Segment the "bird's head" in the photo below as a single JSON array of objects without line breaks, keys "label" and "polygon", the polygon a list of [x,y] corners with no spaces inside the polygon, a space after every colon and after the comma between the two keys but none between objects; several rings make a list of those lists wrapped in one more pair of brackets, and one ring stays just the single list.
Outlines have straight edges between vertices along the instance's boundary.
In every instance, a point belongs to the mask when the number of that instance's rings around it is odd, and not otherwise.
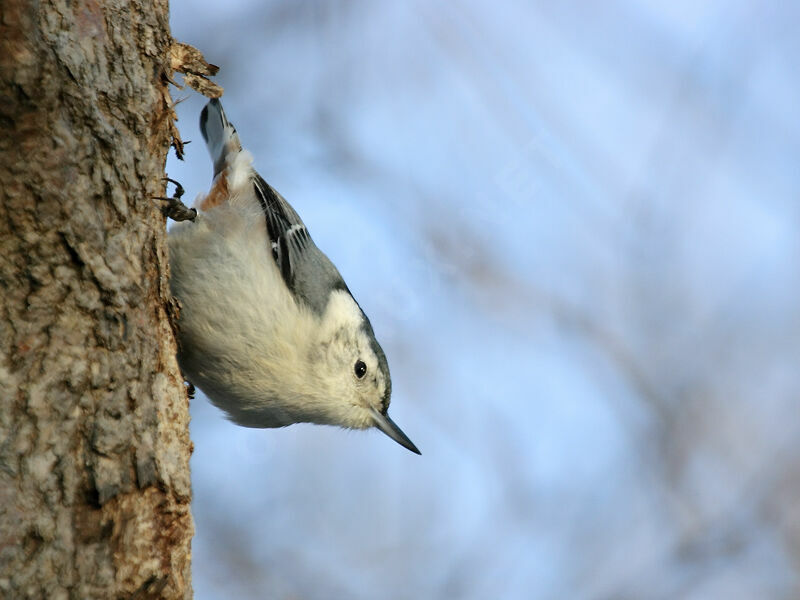
[{"label": "bird's head", "polygon": [[369,320],[347,290],[338,290],[332,294],[323,316],[323,324],[320,329],[321,337],[317,343],[319,362],[324,371],[322,379],[330,383],[324,393],[331,395],[333,421],[341,426],[358,429],[377,428],[398,443],[413,452],[420,454],[418,449],[388,415],[392,386],[387,359],[375,336]]}]

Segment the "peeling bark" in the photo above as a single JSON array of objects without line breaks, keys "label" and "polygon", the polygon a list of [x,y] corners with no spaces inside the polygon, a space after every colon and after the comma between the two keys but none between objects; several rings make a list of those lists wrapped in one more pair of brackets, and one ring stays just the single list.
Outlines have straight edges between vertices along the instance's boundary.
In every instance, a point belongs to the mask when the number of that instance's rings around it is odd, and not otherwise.
[{"label": "peeling bark", "polygon": [[190,598],[190,544],[193,528],[190,511],[188,400],[175,359],[175,345],[166,310],[169,305],[165,223],[152,196],[164,195],[163,176],[172,116],[168,89],[170,39],[167,1],[52,1],[4,0],[0,8],[0,495],[0,598]]}]

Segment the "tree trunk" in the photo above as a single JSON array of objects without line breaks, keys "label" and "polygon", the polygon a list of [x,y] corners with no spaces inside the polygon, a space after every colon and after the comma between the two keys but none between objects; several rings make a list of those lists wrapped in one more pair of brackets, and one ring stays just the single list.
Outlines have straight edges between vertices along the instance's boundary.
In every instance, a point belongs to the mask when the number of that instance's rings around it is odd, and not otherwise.
[{"label": "tree trunk", "polygon": [[163,176],[172,115],[166,81],[169,70],[170,39],[167,0],[47,1],[1,0],[0,13],[0,598],[190,598],[190,543],[193,527],[190,512],[188,402],[175,358],[175,344],[167,312],[170,306],[164,220],[152,196],[163,195]]}]

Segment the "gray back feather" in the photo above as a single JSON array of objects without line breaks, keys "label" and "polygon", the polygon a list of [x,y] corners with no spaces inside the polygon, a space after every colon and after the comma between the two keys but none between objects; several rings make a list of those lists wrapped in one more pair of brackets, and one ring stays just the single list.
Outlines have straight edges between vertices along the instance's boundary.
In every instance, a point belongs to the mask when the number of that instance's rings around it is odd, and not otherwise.
[{"label": "gray back feather", "polygon": [[321,315],[324,311],[332,291],[339,290],[349,291],[339,272],[330,260],[314,243],[301,219],[288,202],[255,172],[253,182],[255,193],[265,213],[268,234],[273,257],[287,286],[298,300],[304,303],[316,313]]}]

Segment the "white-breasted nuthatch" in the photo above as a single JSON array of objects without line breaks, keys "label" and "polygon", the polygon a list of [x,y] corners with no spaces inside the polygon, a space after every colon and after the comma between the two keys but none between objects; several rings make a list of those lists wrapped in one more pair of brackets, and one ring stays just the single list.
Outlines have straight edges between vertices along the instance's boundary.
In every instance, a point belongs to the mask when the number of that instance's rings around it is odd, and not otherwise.
[{"label": "white-breasted nuthatch", "polygon": [[242,149],[237,131],[226,117],[219,100],[210,100],[201,113],[200,126],[214,164],[214,179],[209,193],[197,199],[200,210],[193,222],[178,223],[169,231],[171,290],[182,306],[178,322],[179,364],[187,380],[198,387],[237,424],[248,427],[267,428],[306,422],[360,429],[375,427],[417,455],[419,450],[387,414],[392,390],[388,364],[368,319],[352,295],[335,266],[315,244],[297,213],[252,167],[252,154]]}]

